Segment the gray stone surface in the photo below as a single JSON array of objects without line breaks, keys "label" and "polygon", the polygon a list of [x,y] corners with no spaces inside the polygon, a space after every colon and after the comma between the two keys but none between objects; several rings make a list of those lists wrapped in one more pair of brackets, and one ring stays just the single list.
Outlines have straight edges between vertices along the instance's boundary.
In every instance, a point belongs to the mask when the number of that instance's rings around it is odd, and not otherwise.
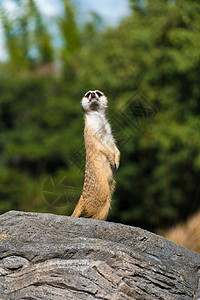
[{"label": "gray stone surface", "polygon": [[97,220],[59,216],[50,214],[28,213],[11,211],[0,216],[0,299],[16,300],[21,299],[43,299],[47,300],[56,299],[107,299],[111,300],[138,299],[165,299],[198,299],[200,295],[199,283],[200,255],[184,248],[157,235],[138,228]]}]

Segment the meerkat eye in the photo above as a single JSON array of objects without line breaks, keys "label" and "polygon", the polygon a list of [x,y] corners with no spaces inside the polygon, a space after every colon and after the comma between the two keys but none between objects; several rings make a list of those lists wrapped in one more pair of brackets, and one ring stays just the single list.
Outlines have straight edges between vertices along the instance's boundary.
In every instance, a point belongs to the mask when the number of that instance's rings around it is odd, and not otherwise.
[{"label": "meerkat eye", "polygon": [[98,96],[99,97],[103,96],[103,94],[101,92],[97,91],[96,93]]},{"label": "meerkat eye", "polygon": [[89,97],[91,93],[92,92],[89,92],[85,94],[85,97],[89,98]]}]

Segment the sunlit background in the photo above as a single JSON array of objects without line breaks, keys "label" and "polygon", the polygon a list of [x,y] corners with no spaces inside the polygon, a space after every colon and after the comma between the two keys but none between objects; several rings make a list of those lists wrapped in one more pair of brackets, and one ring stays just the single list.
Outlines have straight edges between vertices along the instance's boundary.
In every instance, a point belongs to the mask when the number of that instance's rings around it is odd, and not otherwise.
[{"label": "sunlit background", "polygon": [[[42,0],[1,0],[0,5],[0,194],[0,213],[13,209],[17,210],[52,213],[70,215],[81,194],[84,176],[85,153],[83,135],[84,122],[80,101],[85,92],[91,89],[101,89],[109,98],[109,111],[108,115],[121,155],[121,165],[115,177],[117,183],[108,220],[136,226],[163,234],[177,224],[186,224],[177,231],[182,240],[188,240],[184,234],[189,230],[194,250],[200,251],[200,183],[200,17],[200,2],[184,0],[178,1],[96,0]],[[195,221],[186,221],[196,212]]]}]

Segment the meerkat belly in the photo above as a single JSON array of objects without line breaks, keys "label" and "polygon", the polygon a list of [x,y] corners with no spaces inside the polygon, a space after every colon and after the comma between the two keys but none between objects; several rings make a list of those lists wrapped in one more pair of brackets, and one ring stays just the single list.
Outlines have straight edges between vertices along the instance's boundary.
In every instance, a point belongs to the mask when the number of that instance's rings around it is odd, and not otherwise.
[{"label": "meerkat belly", "polygon": [[99,170],[100,174],[106,178],[110,186],[111,183],[112,185],[113,179],[114,181],[113,177],[113,173],[111,168],[110,163],[106,157],[106,156],[102,154],[99,156],[99,160],[100,164],[99,165],[101,166]]}]

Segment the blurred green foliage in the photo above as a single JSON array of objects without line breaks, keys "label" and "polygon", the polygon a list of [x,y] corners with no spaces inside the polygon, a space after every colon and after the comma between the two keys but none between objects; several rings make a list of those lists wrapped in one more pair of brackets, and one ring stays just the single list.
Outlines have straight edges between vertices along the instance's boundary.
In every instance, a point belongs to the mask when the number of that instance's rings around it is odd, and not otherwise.
[{"label": "blurred green foliage", "polygon": [[[52,44],[51,37],[33,0],[27,2],[27,8],[33,7],[31,15],[25,14],[14,22],[26,24],[20,32],[15,30],[5,10],[1,9],[1,17],[3,21],[9,59],[8,63],[1,63],[0,80],[0,151],[1,155],[0,166],[0,213],[12,209],[70,214],[81,192],[84,174],[83,117],[80,106],[80,99],[88,89],[102,89],[108,97],[110,105],[108,116],[121,152],[121,165],[116,175],[117,187],[113,199],[109,220],[138,226],[152,230],[166,227],[186,217],[200,207],[199,199],[200,195],[200,71],[200,1],[130,1],[133,11],[118,27],[102,29],[102,21],[96,14],[80,28],[76,13],[70,1],[64,1],[64,14],[57,23],[63,42],[60,57],[61,70],[56,71],[55,58],[58,51]],[[51,185],[51,181],[75,188],[75,198],[67,203],[65,195],[55,201],[57,195],[62,192]],[[53,65],[43,77],[42,72],[47,63]],[[38,26],[26,27],[36,17]],[[37,49],[37,57],[33,58],[30,51]]]}]

